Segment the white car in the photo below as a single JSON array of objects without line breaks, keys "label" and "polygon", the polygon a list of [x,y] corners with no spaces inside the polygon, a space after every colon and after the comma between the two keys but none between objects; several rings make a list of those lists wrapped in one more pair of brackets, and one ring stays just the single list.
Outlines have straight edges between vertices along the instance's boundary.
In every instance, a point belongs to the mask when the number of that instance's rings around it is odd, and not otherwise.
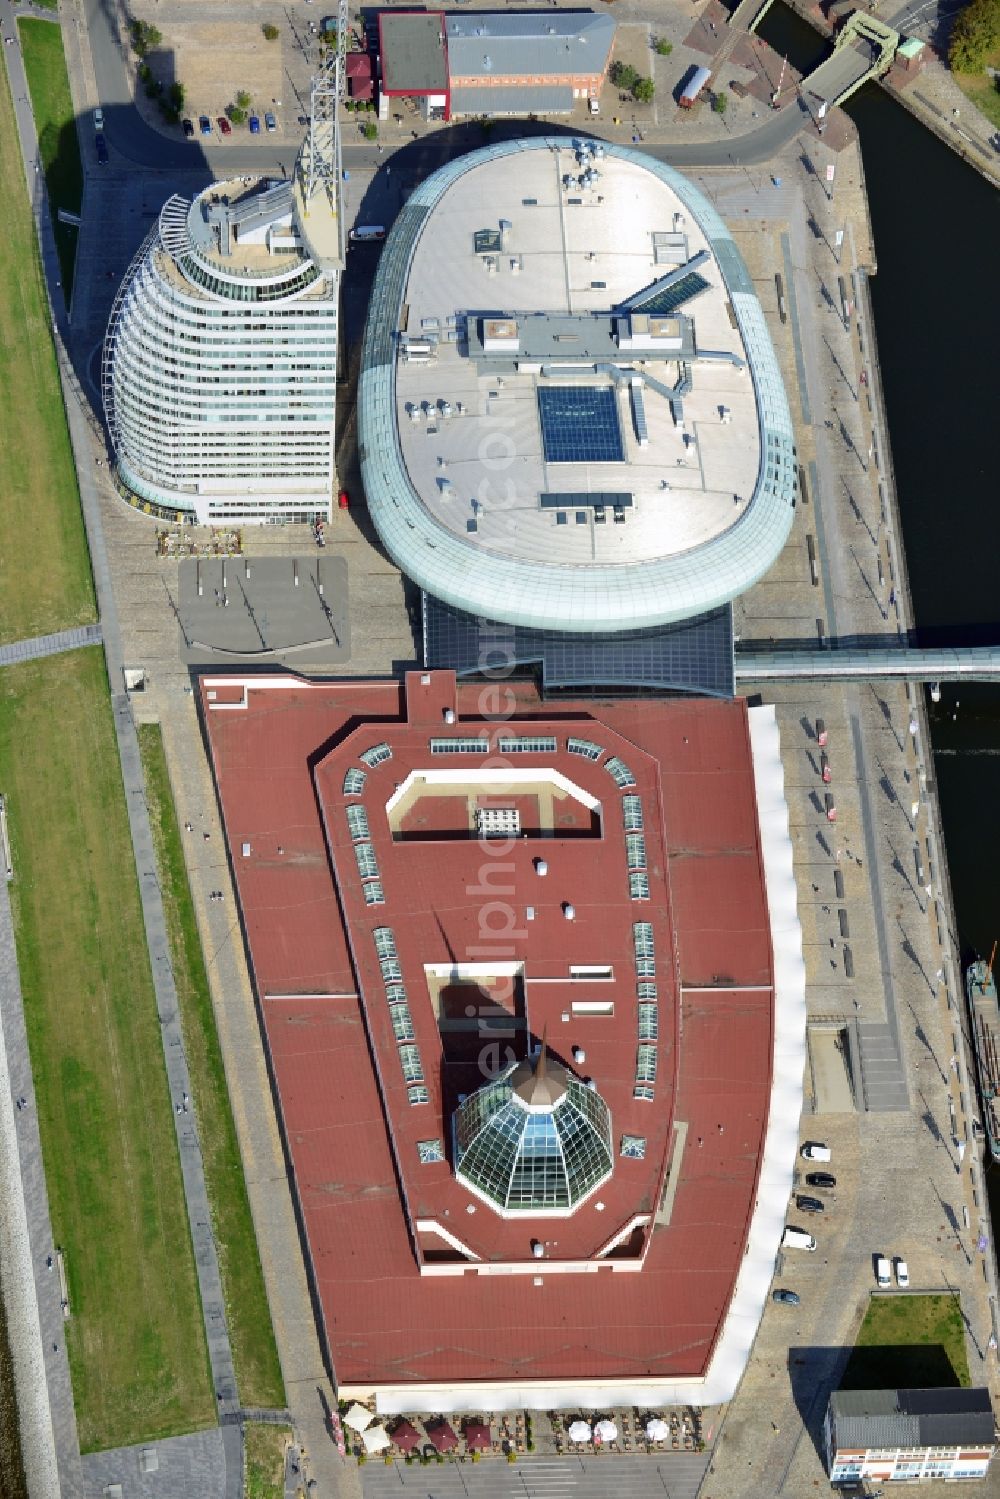
[{"label": "white car", "polygon": [[600,111],[598,99],[591,97],[588,101],[589,114],[593,117],[598,116]]},{"label": "white car", "polygon": [[829,1162],[832,1158],[831,1149],[823,1142],[806,1142],[801,1149],[802,1158],[818,1161]]},{"label": "white car", "polygon": [[877,1255],[875,1258],[875,1275],[877,1284],[879,1288],[888,1288],[891,1284],[891,1273],[889,1260],[884,1255]]},{"label": "white car", "polygon": [[908,1288],[910,1284],[907,1264],[904,1258],[897,1256],[894,1261],[895,1274],[897,1286],[904,1288]]},{"label": "white car", "polygon": [[104,126],[104,117],[102,107],[96,107],[93,112],[93,123],[95,130],[99,132],[103,130]]}]

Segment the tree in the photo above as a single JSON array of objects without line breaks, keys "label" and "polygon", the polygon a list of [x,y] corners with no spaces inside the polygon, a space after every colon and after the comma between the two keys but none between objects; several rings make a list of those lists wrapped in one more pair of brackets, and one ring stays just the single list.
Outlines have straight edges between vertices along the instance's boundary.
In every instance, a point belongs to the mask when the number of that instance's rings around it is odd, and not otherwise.
[{"label": "tree", "polygon": [[280,34],[279,28],[272,23],[265,23],[262,27],[262,33],[265,38],[270,41],[277,40]]},{"label": "tree", "polygon": [[246,123],[247,115],[247,111],[237,103],[229,106],[226,112],[228,117],[233,124],[238,125],[242,125]]},{"label": "tree", "polygon": [[651,103],[655,93],[655,85],[651,79],[638,77],[632,85],[632,94],[636,101],[642,103]]},{"label": "tree", "polygon": [[369,141],[376,140],[378,133],[378,127],[374,121],[366,121],[362,128],[362,133],[365,139]]},{"label": "tree", "polygon": [[1000,44],[1000,0],[972,0],[956,18],[951,34],[949,45],[949,63],[954,70],[969,73],[980,72],[984,66],[987,55]]},{"label": "tree", "polygon": [[655,50],[657,55],[665,57],[671,55],[673,48],[673,43],[663,38],[659,38],[655,45]]},{"label": "tree", "polygon": [[186,94],[184,87],[179,81],[175,81],[170,86],[168,93],[169,102],[172,108],[178,113],[181,111],[184,105]]},{"label": "tree", "polygon": [[725,115],[728,104],[728,95],[723,91],[715,94],[713,98],[712,105],[713,111],[721,116]]},{"label": "tree", "polygon": [[637,71],[630,65],[617,60],[609,69],[609,77],[614,86],[623,90],[632,89],[638,78]]}]

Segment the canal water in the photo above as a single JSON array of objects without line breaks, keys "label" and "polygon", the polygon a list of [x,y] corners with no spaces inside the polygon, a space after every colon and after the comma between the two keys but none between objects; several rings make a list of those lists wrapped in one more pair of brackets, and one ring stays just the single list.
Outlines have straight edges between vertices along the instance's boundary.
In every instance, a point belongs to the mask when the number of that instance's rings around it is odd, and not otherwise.
[{"label": "canal water", "polygon": [[[867,84],[845,107],[859,130],[878,267],[871,291],[914,617],[923,644],[1000,643],[1000,378],[1000,297],[997,285],[1000,194],[875,84]],[[987,956],[1000,933],[1000,686],[945,686],[939,705],[929,704],[935,767],[963,964],[978,952]],[[788,8],[777,2],[760,28],[762,38],[804,72],[826,55],[830,45]],[[995,1236],[1000,1235],[1000,1169],[992,1168],[987,1178]]]}]

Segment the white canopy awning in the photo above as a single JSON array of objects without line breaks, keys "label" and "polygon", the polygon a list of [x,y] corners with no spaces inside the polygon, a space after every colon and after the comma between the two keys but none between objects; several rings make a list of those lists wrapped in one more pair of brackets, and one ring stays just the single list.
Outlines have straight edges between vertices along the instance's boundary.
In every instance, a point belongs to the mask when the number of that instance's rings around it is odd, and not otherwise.
[{"label": "white canopy awning", "polygon": [[344,1424],[361,1435],[374,1419],[373,1414],[357,1403],[353,1403],[343,1419]]}]

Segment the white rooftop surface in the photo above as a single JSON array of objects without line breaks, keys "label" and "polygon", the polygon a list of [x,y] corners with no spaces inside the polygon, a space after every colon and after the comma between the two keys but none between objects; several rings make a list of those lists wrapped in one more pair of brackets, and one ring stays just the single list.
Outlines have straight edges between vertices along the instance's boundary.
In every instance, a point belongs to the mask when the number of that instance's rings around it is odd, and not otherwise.
[{"label": "white rooftop surface", "polygon": [[[610,156],[594,163],[600,175],[593,189],[562,189],[562,176],[582,170],[570,143],[564,148],[531,151],[492,160],[465,173],[447,189],[419,236],[403,301],[409,308],[406,330],[411,338],[421,338],[423,319],[438,318],[442,341],[432,364],[396,364],[396,416],[404,465],[413,486],[430,513],[454,534],[495,554],[565,565],[624,564],[672,556],[702,545],[736,525],[753,493],[761,463],[757,408],[750,373],[722,361],[691,363],[693,388],[683,399],[685,431],[696,440],[687,450],[665,396],[646,385],[641,389],[650,443],[641,449],[635,436],[628,387],[588,367],[551,377],[528,373],[488,375],[442,336],[448,319],[459,313],[604,312],[676,268],[654,260],[653,233],[674,230],[674,213],[682,214],[688,257],[711,248],[699,226],[669,185],[635,162]],[[614,387],[625,463],[545,463],[536,390],[569,385]],[[747,357],[740,335],[729,319],[722,276],[713,258],[696,267],[711,288],[678,310],[694,318],[696,347]],[[634,501],[623,524],[574,521],[577,506],[567,499],[568,524],[557,524],[555,510],[540,510],[538,495],[544,492],[631,492]],[[490,275],[472,245],[475,230],[496,229],[501,218],[512,223],[496,272]],[[676,359],[641,363],[642,353],[620,349],[615,362],[673,387],[680,373]],[[454,415],[410,421],[408,405],[450,401]],[[468,522],[475,514],[479,531],[469,535]]]}]

